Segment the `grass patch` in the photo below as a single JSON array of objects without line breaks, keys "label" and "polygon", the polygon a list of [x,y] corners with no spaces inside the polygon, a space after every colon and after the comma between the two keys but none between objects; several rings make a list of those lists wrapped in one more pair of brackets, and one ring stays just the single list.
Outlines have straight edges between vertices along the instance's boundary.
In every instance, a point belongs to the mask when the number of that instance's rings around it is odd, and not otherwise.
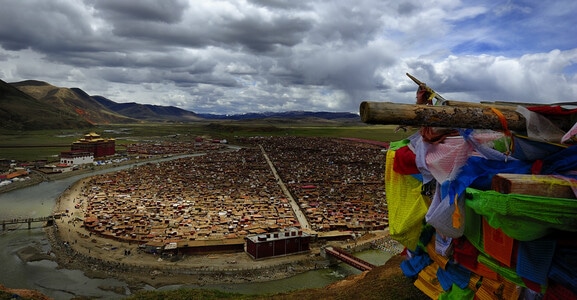
[{"label": "grass patch", "polygon": [[340,137],[357,138],[386,142],[400,140],[409,136],[415,131],[395,132],[396,126],[388,125],[372,125],[358,124],[294,123],[262,121],[223,121],[221,122],[200,122],[180,124],[166,123],[155,123],[102,125],[91,129],[79,130],[50,130],[24,131],[0,131],[0,159],[13,159],[19,161],[31,161],[56,157],[60,152],[70,150],[70,144],[89,132],[95,132],[104,137],[116,138],[117,145],[129,144],[139,141],[156,141],[161,140],[192,141],[199,136],[207,138],[226,139],[233,143],[236,137],[268,136]]}]

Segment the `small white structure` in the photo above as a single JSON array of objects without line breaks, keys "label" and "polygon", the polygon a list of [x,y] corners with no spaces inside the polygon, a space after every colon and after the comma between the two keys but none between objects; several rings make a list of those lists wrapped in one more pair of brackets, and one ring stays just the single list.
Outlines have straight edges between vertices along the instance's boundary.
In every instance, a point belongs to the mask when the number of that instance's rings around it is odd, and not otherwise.
[{"label": "small white structure", "polygon": [[58,164],[52,165],[46,165],[41,169],[40,170],[45,173],[61,173],[68,172],[73,170],[73,166],[71,165],[59,163]]},{"label": "small white structure", "polygon": [[60,164],[66,164],[71,166],[85,164],[92,164],[94,161],[94,155],[92,152],[80,151],[64,151],[66,152],[61,152],[60,157]]},{"label": "small white structure", "polygon": [[73,170],[73,166],[72,165],[64,164],[58,164],[54,166],[53,171],[53,172],[60,173],[68,172]]}]

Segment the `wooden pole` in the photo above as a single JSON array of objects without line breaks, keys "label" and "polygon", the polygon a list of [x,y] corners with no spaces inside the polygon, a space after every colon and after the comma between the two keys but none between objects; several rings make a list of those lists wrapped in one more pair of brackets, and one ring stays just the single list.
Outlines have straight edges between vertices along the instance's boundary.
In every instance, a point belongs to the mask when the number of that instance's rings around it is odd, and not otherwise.
[{"label": "wooden pole", "polygon": [[[425,126],[455,128],[466,128],[481,129],[502,130],[504,129],[498,116],[491,108],[487,107],[434,106],[428,105],[404,104],[399,104],[387,102],[377,102],[363,101],[360,105],[360,114],[362,122],[370,124],[417,126]],[[526,121],[524,117],[518,113],[513,108],[509,110],[505,109],[499,109],[506,119],[508,129],[515,131],[526,131]]]},{"label": "wooden pole", "polygon": [[[432,93],[434,93],[434,98],[443,103],[447,100],[444,98],[431,88],[425,84],[425,85],[429,90]],[[424,83],[415,77],[408,73],[405,74],[414,82],[418,85],[424,84]]]}]

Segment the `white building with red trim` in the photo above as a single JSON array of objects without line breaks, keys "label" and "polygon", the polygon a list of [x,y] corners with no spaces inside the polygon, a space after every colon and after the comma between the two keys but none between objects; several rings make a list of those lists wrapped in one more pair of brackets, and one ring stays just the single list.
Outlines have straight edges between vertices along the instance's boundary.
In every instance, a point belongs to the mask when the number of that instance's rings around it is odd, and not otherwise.
[{"label": "white building with red trim", "polygon": [[80,151],[74,150],[76,151],[69,151],[61,152],[60,157],[60,164],[65,164],[70,166],[86,164],[92,164],[94,161],[94,154],[91,152],[84,151]]}]

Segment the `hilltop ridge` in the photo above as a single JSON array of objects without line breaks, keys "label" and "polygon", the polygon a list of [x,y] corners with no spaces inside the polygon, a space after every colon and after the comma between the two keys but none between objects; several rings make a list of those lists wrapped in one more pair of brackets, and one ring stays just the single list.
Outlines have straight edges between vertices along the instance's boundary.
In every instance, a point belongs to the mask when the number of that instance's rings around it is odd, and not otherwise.
[{"label": "hilltop ridge", "polygon": [[0,80],[0,117],[4,120],[0,124],[0,129],[34,130],[49,128],[65,129],[82,128],[88,128],[95,125],[112,124],[124,124],[148,122],[155,123],[159,122],[166,123],[205,122],[226,121],[244,121],[263,120],[273,123],[307,122],[336,124],[341,123],[360,123],[360,115],[347,112],[313,112],[301,111],[250,113],[228,115],[224,114],[200,114],[173,106],[167,106],[148,104],[143,104],[135,102],[119,103],[105,97],[97,95],[90,95],[80,88],[57,87],[47,82],[36,80],[27,80],[11,83],[7,83]]}]

